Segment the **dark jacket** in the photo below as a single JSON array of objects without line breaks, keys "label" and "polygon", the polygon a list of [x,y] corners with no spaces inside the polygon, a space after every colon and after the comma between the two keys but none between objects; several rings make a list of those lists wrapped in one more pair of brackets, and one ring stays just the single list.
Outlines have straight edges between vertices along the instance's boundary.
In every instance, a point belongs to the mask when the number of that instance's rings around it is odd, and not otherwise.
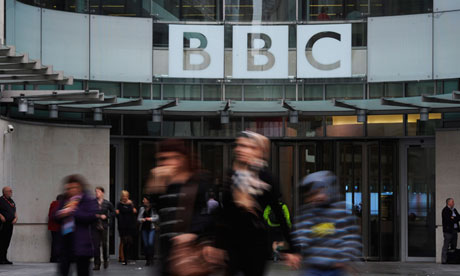
[{"label": "dark jacket", "polygon": [[460,215],[459,214],[455,208],[453,210],[457,216],[453,217],[452,215],[452,211],[447,205],[442,211],[442,218],[443,232],[448,233],[453,233],[455,229],[454,225],[456,224],[457,225],[456,230],[460,230],[459,223],[460,219]]},{"label": "dark jacket", "polygon": [[113,224],[113,219],[115,216],[115,212],[113,204],[107,200],[104,199],[101,205],[98,209],[97,214],[102,215],[106,215],[107,219],[104,220],[100,219],[99,219],[98,223],[100,223],[102,225],[103,229],[107,230],[110,224],[111,227]]},{"label": "dark jacket", "polygon": [[[222,220],[218,235],[218,247],[222,247],[229,252],[230,259],[235,258],[239,258],[244,255],[244,258],[250,258],[255,255],[266,256],[270,253],[271,245],[268,234],[268,226],[263,216],[263,208],[269,205],[277,217],[283,217],[283,213],[280,205],[278,201],[279,196],[277,184],[267,170],[263,169],[258,175],[259,179],[266,183],[269,187],[258,194],[253,196],[260,209],[256,209],[256,214],[247,211],[241,208],[236,205],[233,196],[233,189],[237,186],[239,181],[245,181],[237,177],[236,172],[232,170],[229,171],[223,188],[223,207],[220,218]],[[292,246],[291,240],[290,229],[285,220],[280,220],[280,229],[285,240]]]},{"label": "dark jacket", "polygon": [[[73,215],[75,222],[75,229],[73,233],[73,248],[63,248],[63,250],[73,250],[75,256],[93,256],[92,227],[93,223],[97,222],[96,214],[98,207],[97,200],[93,197],[85,193],[81,199],[78,205],[77,209]],[[59,209],[60,211],[62,209],[66,201],[64,200],[60,202]],[[61,225],[63,223],[63,219],[56,218]]]}]

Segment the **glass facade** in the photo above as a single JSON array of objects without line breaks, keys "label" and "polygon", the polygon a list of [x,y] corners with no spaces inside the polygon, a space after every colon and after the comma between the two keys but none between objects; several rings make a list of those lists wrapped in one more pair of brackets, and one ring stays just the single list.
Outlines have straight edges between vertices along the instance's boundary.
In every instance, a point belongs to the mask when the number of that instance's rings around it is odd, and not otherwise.
[{"label": "glass facade", "polygon": [[383,16],[426,13],[433,11],[433,0],[408,0],[404,1],[396,0],[227,0],[221,1],[215,0],[92,0],[21,0],[21,2],[46,8],[72,12],[105,15],[142,17],[150,17],[157,21],[219,21],[240,22],[252,22],[256,21],[263,22],[312,21],[364,20],[369,16]]}]

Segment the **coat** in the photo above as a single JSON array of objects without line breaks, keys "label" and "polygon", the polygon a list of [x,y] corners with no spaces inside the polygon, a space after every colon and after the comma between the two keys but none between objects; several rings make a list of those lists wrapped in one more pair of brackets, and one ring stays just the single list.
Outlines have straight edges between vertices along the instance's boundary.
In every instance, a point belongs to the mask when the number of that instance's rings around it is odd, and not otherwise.
[{"label": "coat", "polygon": [[[96,215],[98,208],[97,200],[93,197],[86,193],[84,193],[80,201],[76,210],[73,215],[75,222],[75,227],[73,233],[73,248],[61,248],[64,250],[72,250],[75,256],[86,256],[90,257],[93,256],[94,249],[92,234],[92,228],[93,224],[97,221]],[[66,201],[64,200],[60,202],[59,209],[60,211],[62,209]],[[63,223],[63,219],[56,219],[61,224]]]}]

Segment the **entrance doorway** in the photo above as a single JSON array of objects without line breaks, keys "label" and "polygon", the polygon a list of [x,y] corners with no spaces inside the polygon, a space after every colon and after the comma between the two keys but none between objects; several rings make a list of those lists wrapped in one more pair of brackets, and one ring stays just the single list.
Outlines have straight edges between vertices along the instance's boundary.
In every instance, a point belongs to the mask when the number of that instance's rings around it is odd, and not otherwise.
[{"label": "entrance doorway", "polygon": [[337,151],[337,172],[338,182],[348,206],[352,212],[358,219],[360,225],[363,245],[363,258],[370,260],[399,260],[399,236],[397,235],[399,228],[397,213],[398,206],[397,195],[398,188],[397,179],[397,143],[390,141],[376,141],[374,142],[338,142]]},{"label": "entrance doorway", "polygon": [[402,221],[403,225],[402,232],[402,255],[406,261],[435,261],[436,252],[435,231],[435,149],[433,140],[414,140],[401,142],[401,157],[402,163],[401,184],[402,182],[401,194],[403,198],[401,206]]}]

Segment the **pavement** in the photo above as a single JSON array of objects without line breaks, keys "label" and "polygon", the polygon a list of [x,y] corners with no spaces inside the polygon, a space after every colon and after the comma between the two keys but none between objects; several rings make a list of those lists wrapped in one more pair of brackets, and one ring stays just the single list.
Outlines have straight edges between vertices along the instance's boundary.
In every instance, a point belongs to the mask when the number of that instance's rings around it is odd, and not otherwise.
[{"label": "pavement", "polygon": [[[444,265],[432,263],[411,263],[389,262],[366,262],[357,264],[357,272],[351,275],[363,276],[386,275],[386,276],[405,275],[412,275],[429,276],[433,275],[446,276],[456,275],[460,276],[460,265]],[[0,276],[53,276],[57,275],[56,264],[46,263],[15,263],[12,265],[0,265]],[[155,272],[150,268],[143,267],[145,261],[138,261],[127,266],[122,265],[113,260],[107,270],[95,271],[92,276],[104,275],[119,276],[125,275],[134,276],[156,276]],[[293,271],[279,263],[270,263],[266,276],[299,276],[299,271]]]}]

